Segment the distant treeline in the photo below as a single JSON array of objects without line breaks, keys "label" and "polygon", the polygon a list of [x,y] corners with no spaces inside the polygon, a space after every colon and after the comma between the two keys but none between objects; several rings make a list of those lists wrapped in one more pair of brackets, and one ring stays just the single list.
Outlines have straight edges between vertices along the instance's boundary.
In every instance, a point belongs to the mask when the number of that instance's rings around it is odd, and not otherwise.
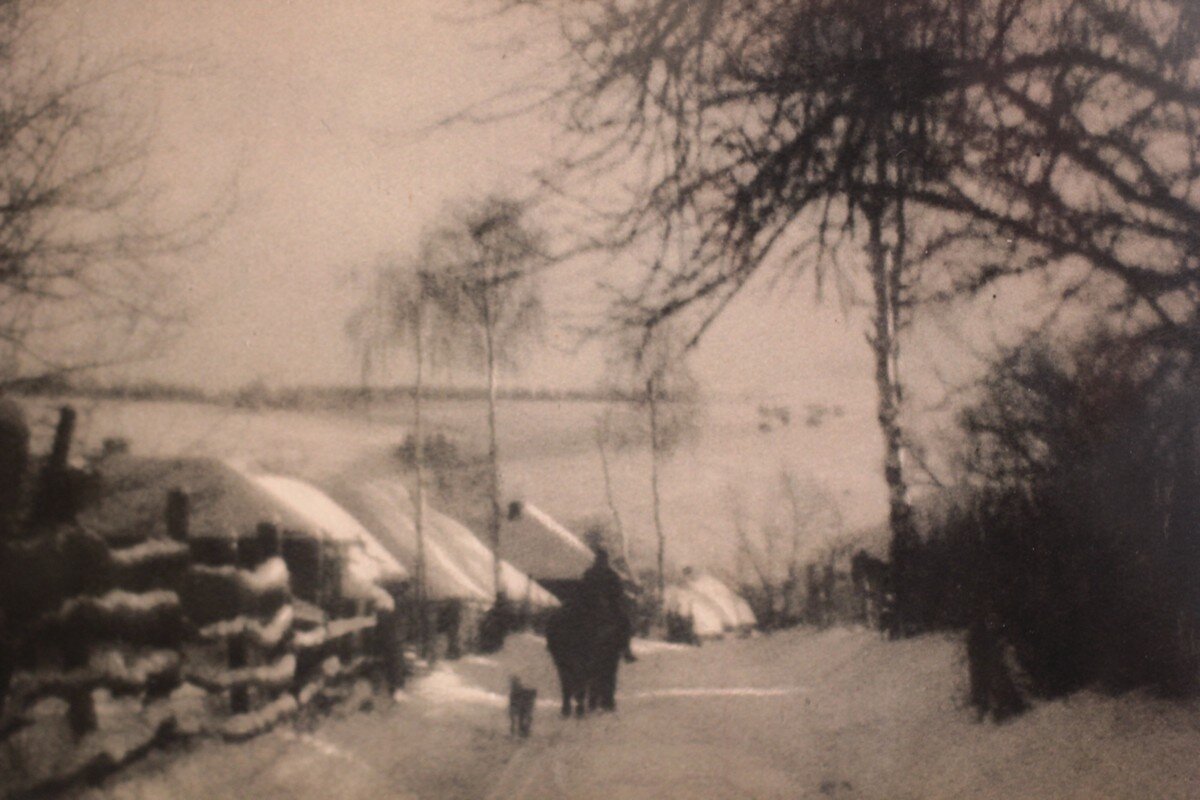
[{"label": "distant treeline", "polygon": [[[245,408],[310,409],[341,408],[368,403],[389,403],[411,399],[416,391],[412,386],[378,387],[330,386],[271,387],[262,382],[255,381],[234,389],[217,390],[150,380],[109,382],[83,377],[53,376],[9,384],[7,391],[27,396],[49,396],[70,395],[101,399],[208,403]],[[571,402],[631,402],[636,398],[615,390],[512,387],[500,390],[500,399],[513,400]],[[448,401],[484,401],[487,395],[485,387],[430,386],[423,388],[422,395],[425,399]]]},{"label": "distant treeline", "polygon": [[220,394],[195,386],[187,386],[148,380],[124,382],[102,382],[92,378],[77,376],[54,375],[14,381],[3,386],[1,390],[10,394],[26,396],[57,396],[68,395],[104,399],[148,400],[188,402],[220,402],[222,398]]}]

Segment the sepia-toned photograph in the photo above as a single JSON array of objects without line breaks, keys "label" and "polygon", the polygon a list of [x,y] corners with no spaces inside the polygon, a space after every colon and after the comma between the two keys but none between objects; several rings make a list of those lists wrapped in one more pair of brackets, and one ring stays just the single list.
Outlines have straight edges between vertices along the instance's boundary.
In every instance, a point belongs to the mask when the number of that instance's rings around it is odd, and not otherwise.
[{"label": "sepia-toned photograph", "polygon": [[0,800],[1183,800],[1200,797],[1200,3],[1195,0],[0,0]]}]

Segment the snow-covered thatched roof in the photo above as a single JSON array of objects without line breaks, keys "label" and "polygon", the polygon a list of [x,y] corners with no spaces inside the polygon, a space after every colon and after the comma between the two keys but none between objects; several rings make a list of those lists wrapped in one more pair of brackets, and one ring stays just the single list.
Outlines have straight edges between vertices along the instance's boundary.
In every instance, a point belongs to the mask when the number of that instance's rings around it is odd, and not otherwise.
[{"label": "snow-covered thatched roof", "polygon": [[343,588],[349,595],[374,600],[385,608],[392,600],[380,588],[386,583],[407,579],[408,574],[403,565],[374,540],[369,531],[316,487],[299,480],[282,476],[251,474],[220,460],[208,458],[153,458],[122,456],[101,461],[100,472],[103,483],[102,495],[79,516],[80,525],[109,539],[122,539],[134,534],[151,539],[140,548],[149,551],[165,547],[166,528],[165,511],[168,491],[182,488],[189,496],[188,536],[234,538],[252,535],[260,523],[270,522],[282,530],[300,531],[318,538],[347,542],[347,562]]},{"label": "snow-covered thatched roof", "polygon": [[697,637],[706,638],[721,636],[727,630],[726,621],[719,606],[706,596],[687,586],[673,585],[666,587],[664,601],[666,611],[692,619],[693,632]]},{"label": "snow-covered thatched roof", "polygon": [[707,573],[701,573],[691,578],[688,584],[689,588],[710,600],[720,611],[726,628],[738,628],[753,627],[758,622],[747,601],[714,576]]},{"label": "snow-covered thatched roof", "polygon": [[349,545],[347,551],[346,582],[342,589],[350,596],[375,599],[387,604],[375,589],[386,583],[408,579],[409,571],[377,541],[371,532],[335,501],[315,486],[296,478],[274,475],[254,475],[250,480],[279,503],[307,521],[306,529],[319,531],[326,537]]},{"label": "snow-covered thatched roof", "polygon": [[[353,483],[344,481],[331,488],[332,494],[356,515],[359,519],[391,553],[415,573],[417,548],[415,524],[411,515],[412,509],[406,496],[388,488],[374,485],[370,482]],[[433,600],[456,599],[488,603],[492,597],[457,562],[434,533],[434,523],[430,519],[425,526],[427,536],[425,541],[427,594]]]},{"label": "snow-covered thatched roof", "polygon": [[80,514],[79,521],[84,527],[109,539],[118,539],[130,536],[160,538],[167,535],[165,513],[168,491],[182,488],[189,496],[189,535],[193,537],[219,537],[236,538],[252,534],[261,522],[273,522],[286,529],[305,530],[308,521],[256,485],[243,473],[219,459],[119,456],[102,460],[99,469],[102,485],[100,497]]},{"label": "snow-covered thatched roof", "polygon": [[[461,599],[488,603],[492,602],[492,553],[466,526],[426,505],[423,516],[425,539],[427,590],[431,599]],[[416,564],[417,538],[414,519],[415,507],[406,489],[398,480],[386,476],[336,480],[327,486],[332,496],[349,509],[387,550],[413,572]],[[557,605],[555,598],[523,572],[508,562],[501,560],[501,587],[513,602],[528,602],[533,608],[549,608]]]},{"label": "snow-covered thatched roof", "polygon": [[748,603],[717,578],[708,573],[689,574],[683,584],[668,586],[666,590],[666,607],[668,611],[692,618],[694,633],[701,638],[719,636],[728,631],[753,627],[757,621]]}]

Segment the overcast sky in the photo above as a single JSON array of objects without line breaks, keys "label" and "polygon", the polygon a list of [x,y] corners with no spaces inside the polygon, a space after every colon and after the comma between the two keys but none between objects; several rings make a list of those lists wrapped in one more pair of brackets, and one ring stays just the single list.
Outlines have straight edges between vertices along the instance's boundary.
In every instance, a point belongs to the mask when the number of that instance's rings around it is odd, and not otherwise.
[{"label": "overcast sky", "polygon": [[[150,176],[164,187],[163,213],[221,203],[235,183],[236,210],[208,247],[187,257],[180,284],[194,310],[194,320],[168,359],[141,370],[165,379],[228,386],[259,378],[276,385],[357,381],[359,365],[343,334],[343,322],[354,297],[351,274],[387,252],[405,253],[448,201],[525,187],[525,176],[555,147],[555,127],[536,116],[488,126],[468,125],[428,132],[432,122],[539,76],[537,32],[523,37],[530,50],[513,47],[510,29],[453,19],[451,6],[436,0],[299,0],[210,0],[80,0],[60,7],[68,44],[88,53],[150,56],[155,66],[129,77],[124,91],[131,113],[153,112],[157,134]],[[810,286],[788,293],[754,290],[733,306],[696,355],[695,366],[708,389],[757,397],[870,403],[874,393],[864,320],[830,300],[816,306]],[[573,336],[567,329],[594,296],[591,265],[567,265],[550,276],[547,292],[555,325],[522,374],[505,380],[533,386],[592,386],[598,381],[601,361],[595,349],[572,353]],[[954,336],[939,327],[909,347],[910,363],[946,361]],[[406,381],[406,362],[397,359],[394,380]]]}]

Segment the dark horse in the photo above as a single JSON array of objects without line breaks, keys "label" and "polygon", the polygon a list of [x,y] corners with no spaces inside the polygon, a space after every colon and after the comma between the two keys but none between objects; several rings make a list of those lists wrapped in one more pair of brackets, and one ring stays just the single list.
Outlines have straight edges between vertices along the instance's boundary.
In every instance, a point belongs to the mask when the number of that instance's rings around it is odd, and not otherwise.
[{"label": "dark horse", "polygon": [[571,715],[571,700],[575,700],[575,714],[580,717],[589,709],[615,710],[615,696],[619,661],[627,642],[627,636],[619,619],[598,604],[575,600],[566,604],[552,615],[547,624],[546,634],[547,646],[559,676],[563,696],[562,713],[563,717]]}]

